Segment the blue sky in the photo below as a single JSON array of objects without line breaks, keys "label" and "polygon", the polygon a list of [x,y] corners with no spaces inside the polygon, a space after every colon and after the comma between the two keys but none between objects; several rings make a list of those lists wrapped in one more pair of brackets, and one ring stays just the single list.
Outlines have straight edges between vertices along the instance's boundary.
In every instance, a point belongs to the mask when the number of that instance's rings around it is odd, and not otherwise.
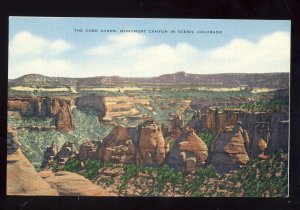
[{"label": "blue sky", "polygon": [[[9,79],[15,78],[30,73],[37,73],[49,76],[84,77],[107,75],[132,76],[140,77],[152,76],[179,71],[184,71],[188,73],[198,73],[202,74],[236,72],[252,73],[263,72],[288,72],[290,68],[290,21],[260,20],[212,20],[180,19],[129,19],[107,18],[47,18],[25,17],[10,17],[9,24]],[[145,33],[119,33],[123,30],[145,30]],[[74,29],[97,29],[99,32],[75,32]],[[197,31],[208,31],[222,31],[222,34],[209,34],[197,33]],[[149,30],[167,30],[169,33],[149,33]],[[106,30],[111,29],[117,31],[113,33],[100,32],[101,29]],[[194,31],[194,33],[178,33],[178,30],[185,30]],[[170,31],[175,29],[176,33],[171,35]]]}]

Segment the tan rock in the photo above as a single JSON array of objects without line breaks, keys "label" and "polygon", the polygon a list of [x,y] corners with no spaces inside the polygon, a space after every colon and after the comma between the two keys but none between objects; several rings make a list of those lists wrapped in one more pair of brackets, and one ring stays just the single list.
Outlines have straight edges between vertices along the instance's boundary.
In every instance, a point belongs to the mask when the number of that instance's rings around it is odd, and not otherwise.
[{"label": "tan rock", "polygon": [[248,133],[242,129],[240,121],[234,126],[229,126],[224,129],[218,133],[213,143],[212,148],[212,162],[218,170],[222,171],[226,171],[238,168],[240,165],[244,165],[249,161],[249,157],[246,149],[249,143]]},{"label": "tan rock", "polygon": [[131,129],[123,126],[116,126],[107,137],[105,137],[103,141],[98,150],[98,155],[99,159],[105,162],[122,163],[134,163],[135,154],[136,150],[136,147],[133,142],[133,136],[129,130]]},{"label": "tan rock", "polygon": [[165,140],[162,133],[161,127],[157,125],[154,121],[149,120],[140,125],[140,137],[137,154],[136,161],[137,164],[156,165],[160,165],[164,163],[168,149],[169,148],[168,144]]},{"label": "tan rock", "polygon": [[[7,195],[49,195],[53,196],[58,195],[57,191],[44,181],[35,170],[34,166],[30,162],[23,154],[19,148],[12,153],[7,155]],[[8,136],[14,136],[16,142],[17,140],[16,133],[12,129],[8,128]]]},{"label": "tan rock", "polygon": [[175,141],[173,148],[170,152],[167,162],[167,163],[173,167],[178,170],[183,171],[189,172],[195,170],[192,168],[199,168],[203,167],[207,159],[208,155],[208,150],[206,145],[202,139],[196,135],[196,134],[193,129],[189,127],[186,127],[182,129],[182,133],[180,135]]},{"label": "tan rock", "polygon": [[64,171],[58,171],[60,172],[53,173],[49,176],[47,176],[44,180],[48,183],[55,189],[58,191],[59,195],[64,196],[116,196],[115,194],[109,193],[105,190],[94,184],[90,181],[82,176],[75,173],[68,172]]},{"label": "tan rock", "polygon": [[67,104],[64,104],[60,109],[56,115],[55,123],[56,127],[57,130],[62,131],[69,131],[74,129],[74,127],[71,113]]}]

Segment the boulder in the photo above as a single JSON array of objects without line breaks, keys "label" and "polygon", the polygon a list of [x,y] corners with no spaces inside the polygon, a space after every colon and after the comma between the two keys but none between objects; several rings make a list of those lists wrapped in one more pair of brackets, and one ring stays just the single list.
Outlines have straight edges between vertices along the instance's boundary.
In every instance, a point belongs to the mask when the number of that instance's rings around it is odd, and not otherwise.
[{"label": "boulder", "polygon": [[184,172],[191,172],[198,168],[203,167],[208,157],[208,149],[205,143],[194,131],[190,126],[183,128],[181,133],[175,141],[173,148],[170,152],[167,161],[169,165],[177,170]]},{"label": "boulder", "polygon": [[103,139],[103,141],[99,147],[98,151],[98,155],[99,159],[105,162],[120,163],[134,163],[136,148],[135,144],[133,143],[133,139],[136,138],[133,133],[131,128],[127,128],[123,126],[119,125],[120,126],[115,126],[115,127],[108,136]]},{"label": "boulder", "polygon": [[53,188],[56,189],[60,196],[116,196],[115,194],[109,193],[106,191],[82,176],[75,173],[64,171],[57,171],[59,172],[51,173],[47,173],[41,174],[46,182]]},{"label": "boulder", "polygon": [[151,120],[148,120],[143,123],[139,126],[140,136],[138,147],[138,149],[136,159],[136,163],[139,164],[147,165],[151,165],[155,166],[163,164],[165,161],[166,155],[169,149],[169,145],[168,144],[165,140],[163,136],[161,127]]},{"label": "boulder", "polygon": [[[54,189],[40,177],[38,173],[36,172],[34,166],[30,162],[23,154],[19,148],[14,148],[14,151],[11,149],[7,156],[7,190],[6,188],[7,195],[40,195],[57,196],[58,192]],[[8,131],[8,145],[10,144],[9,142],[18,142],[16,132],[9,128]]]},{"label": "boulder", "polygon": [[218,170],[222,172],[228,171],[236,169],[245,164],[249,161],[249,157],[247,151],[249,144],[249,139],[248,135],[246,131],[242,129],[242,122],[237,122],[236,126],[229,126],[224,128],[223,130],[219,131],[212,145],[211,152],[212,150],[212,163],[216,168]]}]

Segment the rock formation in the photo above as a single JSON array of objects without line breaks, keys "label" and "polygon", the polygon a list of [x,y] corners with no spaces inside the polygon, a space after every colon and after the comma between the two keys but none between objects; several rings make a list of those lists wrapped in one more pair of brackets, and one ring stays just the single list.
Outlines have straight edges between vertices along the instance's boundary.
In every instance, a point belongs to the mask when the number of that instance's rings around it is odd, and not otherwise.
[{"label": "rock formation", "polygon": [[109,193],[105,190],[99,187],[98,185],[94,184],[90,181],[82,176],[75,173],[68,172],[64,171],[60,171],[53,173],[50,171],[46,172],[41,172],[40,175],[52,188],[56,189],[60,196],[116,196],[115,194]]},{"label": "rock formation", "polygon": [[65,103],[67,103],[67,101],[59,98],[51,97],[20,97],[18,98],[8,98],[8,111],[15,111],[19,112],[22,117],[51,117],[55,116],[60,109],[61,106]]},{"label": "rock formation", "polygon": [[242,129],[242,122],[237,122],[235,126],[228,126],[223,130],[219,131],[212,145],[211,151],[212,153],[212,163],[216,168],[217,170],[222,171],[227,171],[239,168],[239,166],[246,164],[250,160],[248,155],[247,150],[249,143],[249,139],[248,135],[246,131]]},{"label": "rock formation", "polygon": [[55,159],[61,164],[65,164],[67,161],[76,156],[80,153],[79,152],[77,149],[76,145],[72,142],[66,142],[62,147],[58,153],[56,154]]},{"label": "rock formation", "polygon": [[122,163],[134,163],[134,160],[136,151],[136,147],[134,143],[133,143],[135,138],[132,129],[121,126],[116,126],[107,137],[105,137],[103,141],[98,150],[98,155],[99,159],[105,162]]},{"label": "rock formation", "polygon": [[47,166],[51,165],[55,159],[56,156],[58,152],[58,146],[53,143],[52,143],[50,147],[47,147],[45,152],[44,153],[43,161],[41,165],[41,168],[47,168]]},{"label": "rock formation", "polygon": [[254,127],[254,130],[252,139],[250,143],[249,150],[250,151],[251,151],[249,155],[252,157],[264,157],[264,151],[266,150],[268,142],[269,142],[270,138],[269,123],[265,122],[260,122],[262,123],[256,123]]},{"label": "rock formation", "polygon": [[97,158],[97,150],[99,145],[98,142],[90,141],[85,141],[80,147],[78,157],[80,161],[82,161],[88,159],[93,159]]},{"label": "rock formation", "polygon": [[91,96],[82,96],[77,98],[76,103],[77,108],[81,109],[84,108],[92,108],[96,110],[102,118],[102,120],[109,121],[111,121],[113,118],[136,115],[140,112],[136,109],[135,105],[135,101],[133,97],[123,96],[108,97],[93,95],[89,95]]},{"label": "rock formation", "polygon": [[171,124],[170,131],[171,137],[175,139],[180,135],[182,127],[184,126],[184,121],[182,117],[182,115],[178,115],[176,116],[172,119]]},{"label": "rock formation", "polygon": [[170,152],[169,157],[168,155],[167,163],[174,168],[180,171],[185,172],[191,172],[198,168],[203,167],[208,157],[208,149],[206,145],[202,139],[196,135],[193,129],[189,127],[182,128],[181,133],[175,141],[173,148]]},{"label": "rock formation", "polygon": [[7,129],[7,154],[10,155],[17,151],[20,147],[21,144],[20,143],[17,138],[17,134],[16,131],[9,127]]},{"label": "rock formation", "polygon": [[58,192],[54,189],[40,177],[38,173],[36,172],[34,167],[26,157],[24,156],[19,147],[18,138],[17,140],[16,132],[10,128],[8,128],[7,142],[8,146],[7,165],[7,195],[46,195],[53,196],[58,195]]},{"label": "rock formation", "polygon": [[71,113],[69,109],[69,107],[65,102],[63,105],[57,113],[55,119],[55,125],[57,130],[60,131],[64,131],[66,132],[74,129],[74,127]]},{"label": "rock formation", "polygon": [[165,162],[166,155],[169,149],[169,145],[168,144],[164,139],[162,132],[161,127],[157,125],[154,121],[150,120],[143,122],[139,127],[140,133],[140,137],[139,141],[137,154],[136,159],[136,163],[138,164],[149,165],[153,165],[155,166],[160,165]]}]

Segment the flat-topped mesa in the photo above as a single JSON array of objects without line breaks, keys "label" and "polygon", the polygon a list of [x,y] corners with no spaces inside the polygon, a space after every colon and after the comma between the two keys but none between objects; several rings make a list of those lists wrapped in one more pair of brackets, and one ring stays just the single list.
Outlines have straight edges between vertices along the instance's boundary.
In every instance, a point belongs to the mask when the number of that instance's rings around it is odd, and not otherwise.
[{"label": "flat-topped mesa", "polygon": [[78,109],[87,108],[92,108],[99,112],[102,118],[102,120],[106,121],[110,121],[115,118],[120,117],[131,116],[139,114],[139,112],[136,108],[135,105],[135,101],[134,97],[124,96],[117,96],[111,97],[94,95],[90,95],[88,96],[84,96],[78,97],[76,101],[76,105]]},{"label": "flat-topped mesa", "polygon": [[57,130],[60,131],[66,131],[66,132],[74,129],[74,127],[71,113],[69,107],[65,102],[63,105],[57,113],[55,117],[55,125]]},{"label": "flat-topped mesa", "polygon": [[8,97],[8,111],[14,111],[19,112],[22,117],[54,117],[63,105],[66,104],[71,105],[71,99],[67,100],[55,97],[13,97],[15,98],[10,97],[9,99]]},{"label": "flat-topped mesa", "polygon": [[169,150],[169,146],[165,139],[164,139],[162,131],[161,126],[157,125],[153,120],[149,120],[139,125],[140,136],[138,145],[138,149],[136,159],[136,163],[138,164],[147,165],[158,166],[164,163],[165,161],[166,155]]},{"label": "flat-topped mesa", "polygon": [[169,165],[177,170],[188,173],[193,171],[204,166],[206,161],[208,157],[208,149],[204,141],[199,137],[196,134],[192,128],[187,126],[183,128],[181,133],[175,141],[173,148],[170,152],[167,161]]},{"label": "flat-topped mesa", "polygon": [[252,139],[249,146],[250,156],[251,157],[267,158],[266,157],[264,154],[265,149],[266,150],[268,143],[270,139],[269,123],[267,122],[261,122],[259,123],[255,123],[253,135]]},{"label": "flat-topped mesa", "polygon": [[108,136],[103,139],[103,141],[99,147],[97,152],[98,156],[99,159],[105,162],[120,163],[134,163],[135,161],[136,145],[134,144],[135,138],[137,138],[135,133],[133,132],[133,128],[127,128],[120,125],[119,126],[115,126],[114,128]]},{"label": "flat-topped mesa", "polygon": [[237,169],[241,166],[246,164],[249,160],[248,151],[249,142],[249,138],[247,133],[242,127],[242,123],[238,121],[235,126],[229,126],[224,128],[223,130],[219,131],[212,145],[211,152],[212,150],[212,163],[218,171],[224,172]]}]

